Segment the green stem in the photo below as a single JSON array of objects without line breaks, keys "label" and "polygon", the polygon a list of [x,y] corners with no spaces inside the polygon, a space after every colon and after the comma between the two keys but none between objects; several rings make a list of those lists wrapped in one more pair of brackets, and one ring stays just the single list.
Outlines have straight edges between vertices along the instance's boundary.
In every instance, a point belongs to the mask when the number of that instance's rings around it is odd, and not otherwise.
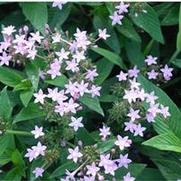
[{"label": "green stem", "polygon": [[181,51],[177,49],[172,56],[169,61],[169,64],[177,57],[180,52]]},{"label": "green stem", "polygon": [[12,134],[26,136],[33,136],[32,133],[24,131],[12,130],[6,130],[7,135],[8,134]]},{"label": "green stem", "polygon": [[146,47],[143,53],[145,57],[147,55],[148,55],[151,50],[152,46],[153,46],[154,40],[153,39],[151,40],[150,41]]}]

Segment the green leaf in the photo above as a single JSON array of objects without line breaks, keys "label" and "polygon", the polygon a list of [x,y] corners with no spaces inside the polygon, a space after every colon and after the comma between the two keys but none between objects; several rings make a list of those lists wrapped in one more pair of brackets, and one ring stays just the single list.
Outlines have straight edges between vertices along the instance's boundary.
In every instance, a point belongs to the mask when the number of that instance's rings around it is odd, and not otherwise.
[{"label": "green leaf", "polygon": [[9,147],[13,147],[14,143],[14,139],[12,135],[6,134],[0,137],[0,156],[7,150],[8,150]]},{"label": "green leaf", "polygon": [[146,3],[142,3],[142,7],[140,7],[146,11],[147,12],[138,12],[138,16],[135,16],[135,10],[133,6],[131,9],[131,17],[134,23],[139,27],[146,31],[153,39],[158,41],[162,43],[164,43],[164,39],[162,34],[159,20],[157,14],[153,8],[149,5]]},{"label": "green leaf", "polygon": [[78,166],[76,163],[69,161],[65,163],[59,167],[55,170],[53,172],[50,176],[50,178],[60,177],[60,176],[64,175],[65,171],[67,170],[71,171],[76,169]]},{"label": "green leaf", "polygon": [[17,150],[14,150],[11,156],[11,159],[14,165],[18,167],[24,167],[25,165],[25,163],[20,152],[16,149]]},{"label": "green leaf", "polygon": [[45,114],[42,109],[41,110],[38,104],[30,103],[32,104],[30,104],[26,107],[21,110],[15,117],[13,123],[15,123],[19,122],[33,119],[43,117],[45,116]]},{"label": "green leaf", "polygon": [[23,12],[25,16],[31,23],[36,29],[44,33],[45,23],[46,25],[48,21],[48,17],[47,4],[44,2],[23,2],[22,4],[21,2],[21,7]]},{"label": "green leaf", "polygon": [[21,74],[21,73],[15,70],[5,67],[0,67],[0,82],[5,83],[3,84],[7,85],[11,87],[15,87],[17,84],[22,83],[20,82],[24,79]]},{"label": "green leaf", "polygon": [[23,172],[22,168],[16,167],[12,169],[11,169],[7,174],[5,178],[6,181],[13,181],[11,180],[16,181],[21,181],[21,177],[23,176],[24,170]]},{"label": "green leaf", "polygon": [[60,87],[62,87],[63,88],[66,83],[67,85],[68,81],[68,80],[66,76],[62,75],[60,76],[59,76],[54,79],[45,80],[45,84],[46,83]]},{"label": "green leaf", "polygon": [[176,67],[181,68],[181,59],[175,59],[171,62],[169,63],[171,63],[176,66]]},{"label": "green leaf", "polygon": [[13,91],[27,90],[31,88],[32,86],[31,81],[26,79],[23,80],[18,84],[14,87]]},{"label": "green leaf", "polygon": [[100,105],[99,99],[96,97],[92,98],[91,95],[87,94],[83,94],[85,95],[79,99],[81,103],[82,103],[92,110],[102,115],[103,117],[104,115],[104,113]]},{"label": "green leaf", "polygon": [[181,140],[172,133],[170,132],[171,133],[167,133],[156,136],[144,142],[143,145],[150,146],[156,148],[160,150],[164,150],[169,151],[180,152],[181,154]]},{"label": "green leaf", "polygon": [[39,80],[39,70],[35,63],[31,62],[29,62],[26,64],[25,71],[26,69],[26,73],[32,84],[35,91],[37,91]]},{"label": "green leaf", "polygon": [[141,174],[136,178],[136,181],[151,181],[156,180],[161,181],[165,181],[164,177],[162,175],[158,169],[150,168],[145,168]]},{"label": "green leaf", "polygon": [[176,3],[176,5],[172,7],[168,10],[167,14],[161,22],[161,25],[170,26],[170,25],[174,25],[178,24],[179,20],[179,7]]},{"label": "green leaf", "polygon": [[[165,92],[152,83],[142,76],[140,75],[138,78],[138,80],[141,84],[145,91],[149,92],[154,91],[157,96],[159,97],[158,101],[161,105],[162,104],[166,106],[169,106],[169,111],[171,115],[168,119],[169,120],[165,120],[165,122],[169,127],[170,131],[171,131],[179,138],[181,138],[181,126],[180,128],[181,113],[179,109],[176,105],[168,96]],[[161,128],[160,126],[159,130]],[[165,127],[162,128],[165,129]],[[156,120],[157,122],[157,117]],[[155,124],[154,126],[156,126]],[[163,120],[164,122],[164,119]]]},{"label": "green leaf", "polygon": [[127,56],[130,62],[133,66],[136,65],[140,68],[142,68],[145,64],[144,60],[144,56],[141,50],[141,44],[139,42],[131,41],[128,39],[125,42],[125,47]]},{"label": "green leaf", "polygon": [[49,21],[48,19],[49,23],[48,24],[53,28],[58,27],[56,28],[60,28],[64,22],[65,22],[69,15],[72,7],[72,4],[71,3],[67,3],[62,9],[61,11],[59,8],[56,8],[52,7],[49,11]]},{"label": "green leaf", "polygon": [[123,61],[120,56],[112,52],[102,48],[91,48],[93,51],[101,55],[114,64],[115,64],[122,68],[122,69],[126,69],[126,67],[124,63],[123,62]]},{"label": "green leaf", "polygon": [[180,4],[179,17],[179,31],[177,35],[177,40],[176,47],[177,45],[177,50],[181,50],[181,6]]},{"label": "green leaf", "polygon": [[21,91],[20,96],[20,98],[24,106],[25,106],[26,108],[29,103],[33,95],[34,90],[32,89],[29,90]]},{"label": "green leaf", "polygon": [[97,72],[99,75],[95,80],[95,83],[98,85],[100,85],[104,82],[111,72],[113,68],[113,64],[108,61],[104,58],[101,59],[96,62]]},{"label": "green leaf", "polygon": [[144,164],[140,164],[134,163],[136,164],[130,164],[128,167],[128,169],[124,168],[123,167],[116,170],[115,177],[115,178],[119,179],[124,177],[122,176],[125,176],[129,171],[130,173],[133,177],[136,177],[140,175],[145,168],[147,166]]},{"label": "green leaf", "polygon": [[7,121],[8,120],[12,117],[11,116],[13,108],[10,101],[7,91],[7,90],[6,86],[1,92],[0,95],[0,117],[1,117],[5,120]]},{"label": "green leaf", "polygon": [[97,147],[101,154],[106,152],[112,149],[112,148],[115,144],[115,139],[111,139],[109,140],[97,143]]},{"label": "green leaf", "polygon": [[136,31],[132,23],[126,18],[124,18],[123,23],[123,25],[121,26],[116,26],[116,29],[122,34],[129,39],[130,39],[137,42],[141,42],[141,39],[139,35]]},{"label": "green leaf", "polygon": [[76,133],[77,138],[82,141],[83,141],[84,145],[90,145],[95,144],[95,140],[94,139],[88,131],[84,128],[79,128],[77,132]]}]

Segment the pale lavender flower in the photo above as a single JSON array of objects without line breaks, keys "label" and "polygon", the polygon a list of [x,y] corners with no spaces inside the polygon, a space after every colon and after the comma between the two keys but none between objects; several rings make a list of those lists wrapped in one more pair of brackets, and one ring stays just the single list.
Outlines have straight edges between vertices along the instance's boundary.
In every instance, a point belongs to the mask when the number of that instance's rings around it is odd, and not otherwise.
[{"label": "pale lavender flower", "polygon": [[151,113],[149,111],[146,115],[146,119],[149,123],[154,122],[155,122],[154,118],[155,120],[155,116]]},{"label": "pale lavender flower", "polygon": [[4,53],[3,51],[2,56],[0,56],[0,66],[4,65],[4,64],[8,66],[9,66],[9,62],[11,61],[12,57],[13,56],[8,55],[5,51]]},{"label": "pale lavender flower", "polygon": [[96,71],[98,70],[94,69],[92,70],[88,70],[86,73],[86,77],[85,78],[91,81],[93,81],[96,76],[97,78],[98,74]]},{"label": "pale lavender flower", "polygon": [[116,5],[116,9],[118,9],[118,13],[121,14],[129,12],[128,11],[129,4],[123,3],[125,2],[120,2],[120,3],[117,7]]},{"label": "pale lavender flower", "polygon": [[108,35],[107,33],[107,29],[106,28],[102,30],[100,29],[98,29],[99,35],[98,34],[99,38],[106,40],[109,36],[110,37],[109,33]]},{"label": "pale lavender flower", "polygon": [[132,162],[128,157],[128,154],[123,155],[121,154],[120,153],[120,158],[115,161],[118,162],[118,167],[123,167],[128,168],[128,164]]},{"label": "pale lavender flower", "polygon": [[172,73],[173,69],[174,68],[169,68],[168,65],[165,65],[165,67],[161,69],[160,69],[163,74],[164,79],[168,81],[169,80],[170,80],[173,75]]},{"label": "pale lavender flower", "polygon": [[92,84],[90,91],[89,89],[89,93],[90,93],[92,97],[99,96],[100,96],[100,93],[101,87],[93,85]]},{"label": "pale lavender flower", "polygon": [[61,40],[61,35],[58,33],[57,33],[53,36],[52,37],[52,41],[53,39],[52,43],[59,43]]},{"label": "pale lavender flower", "polygon": [[100,168],[96,166],[95,162],[94,162],[90,165],[88,165],[86,166],[87,170],[86,174],[89,175],[91,175],[95,177],[97,173],[100,169]]},{"label": "pale lavender flower", "polygon": [[157,79],[158,74],[154,69],[149,72],[147,72],[148,78],[149,79]]},{"label": "pale lavender flower", "polygon": [[84,83],[84,80],[81,81],[81,82],[77,84],[77,88],[78,92],[80,95],[81,96],[82,96],[86,93],[89,93],[88,88],[89,83],[88,85],[88,83]]},{"label": "pale lavender flower", "polygon": [[34,173],[36,178],[44,176],[43,175],[44,169],[41,167],[37,167],[33,170],[33,174]]},{"label": "pale lavender flower", "polygon": [[36,42],[41,43],[41,41],[44,37],[40,35],[40,32],[38,31],[35,33],[30,33],[31,37],[31,40]]},{"label": "pale lavender flower", "polygon": [[32,148],[35,152],[36,157],[38,157],[40,155],[44,156],[45,155],[45,151],[47,147],[41,144],[41,142],[39,142],[38,141],[37,146],[32,146]]},{"label": "pale lavender flower", "polygon": [[153,55],[148,55],[144,61],[146,62],[148,66],[153,64],[157,64],[156,60],[159,58],[155,57],[151,56]]},{"label": "pale lavender flower", "polygon": [[147,93],[146,96],[146,102],[152,104],[156,103],[155,102],[158,98],[155,94],[153,90],[151,93]]},{"label": "pale lavender flower", "polygon": [[67,56],[71,53],[67,51],[66,52],[64,48],[63,48],[59,51],[61,52],[56,52],[55,54],[57,55],[60,62],[65,59],[66,61],[69,57]]},{"label": "pale lavender flower", "polygon": [[138,82],[137,82],[135,78],[133,80],[129,80],[130,84],[130,88],[132,89],[136,89],[139,90],[139,86],[142,85]]},{"label": "pale lavender flower", "polygon": [[159,105],[160,104],[150,104],[150,106],[147,111],[149,112],[155,117],[157,114],[158,113],[160,112]]},{"label": "pale lavender flower", "polygon": [[138,68],[137,70],[137,66],[134,66],[133,69],[129,69],[128,71],[128,75],[130,78],[135,77],[133,78],[137,78],[138,74],[140,71]]},{"label": "pale lavender flower", "polygon": [[139,136],[143,137],[143,131],[147,130],[146,129],[145,127],[141,127],[141,124],[138,124],[135,128],[134,132],[134,136],[140,135]]},{"label": "pale lavender flower", "polygon": [[135,110],[131,108],[130,109],[130,110],[128,114],[127,115],[129,118],[130,116],[131,121],[135,121],[137,119],[141,118],[139,114],[140,110]]},{"label": "pale lavender flower", "polygon": [[120,15],[115,11],[113,15],[111,16],[109,16],[112,21],[112,25],[116,25],[117,24],[122,25],[121,19],[122,20],[124,16]]},{"label": "pale lavender flower", "polygon": [[130,146],[132,142],[132,140],[128,139],[128,136],[122,137],[119,135],[118,134],[117,139],[115,142],[115,145],[119,146],[120,150],[124,150],[125,147],[130,147]]},{"label": "pale lavender flower", "polygon": [[84,54],[84,51],[76,51],[76,52],[73,56],[73,57],[78,63],[82,60],[85,60],[86,58]]},{"label": "pale lavender flower", "polygon": [[136,100],[138,97],[138,95],[136,91],[132,89],[130,90],[125,90],[125,95],[124,93],[123,99],[126,99],[129,103],[136,102]]},{"label": "pale lavender flower", "polygon": [[164,116],[162,117],[166,118],[170,116],[169,110],[169,107],[165,107],[162,105],[160,105],[161,109],[160,107],[160,113]]},{"label": "pale lavender flower", "polygon": [[80,152],[79,151],[78,145],[77,147],[74,148],[76,149],[73,149],[69,148],[68,150],[69,154],[67,158],[68,159],[73,160],[76,164],[78,160],[78,159],[82,157],[84,155]]},{"label": "pale lavender flower", "polygon": [[131,121],[123,123],[125,124],[125,129],[123,130],[127,131],[130,131],[132,134],[134,132],[136,125],[133,121]]},{"label": "pale lavender flower", "polygon": [[11,25],[10,26],[4,27],[2,31],[2,34],[8,35],[8,36],[12,35],[12,33],[16,32],[15,27]]},{"label": "pale lavender flower", "polygon": [[35,139],[40,138],[38,137],[44,136],[43,127],[41,127],[35,126],[34,130],[33,130],[30,132],[34,135]]},{"label": "pale lavender flower", "polygon": [[71,119],[71,123],[68,125],[71,127],[73,127],[74,131],[77,131],[80,127],[84,127],[84,125],[82,123],[83,117],[76,118],[72,116]]},{"label": "pale lavender flower", "polygon": [[63,6],[63,5],[67,3],[67,1],[63,0],[53,0],[52,8],[53,7],[57,7],[61,10]]},{"label": "pale lavender flower", "polygon": [[100,133],[99,134],[102,138],[102,140],[106,140],[106,139],[110,134],[111,136],[110,127],[108,127],[104,125],[102,126],[104,127],[99,129]]},{"label": "pale lavender flower", "polygon": [[66,61],[67,67],[66,65],[66,70],[71,70],[73,72],[78,72],[79,70],[78,63],[74,60],[76,59],[74,59],[70,61]]},{"label": "pale lavender flower", "polygon": [[37,158],[37,155],[35,150],[33,149],[28,148],[27,151],[26,155],[25,153],[25,158],[26,156],[29,160],[30,163],[32,160]]},{"label": "pale lavender flower", "polygon": [[132,178],[129,171],[123,178],[123,181],[134,181],[135,179],[133,176]]},{"label": "pale lavender flower", "polygon": [[123,81],[127,80],[127,75],[129,74],[122,72],[124,71],[120,71],[120,74],[115,77],[117,77],[119,81]]},{"label": "pale lavender flower", "polygon": [[41,89],[37,92],[39,93],[35,93],[33,94],[35,98],[34,102],[36,103],[41,102],[39,103],[44,104],[44,99],[46,96]]},{"label": "pale lavender flower", "polygon": [[61,75],[60,71],[61,67],[60,63],[56,58],[53,63],[50,64],[50,69],[46,72],[49,74],[50,74],[52,79],[56,78],[56,77]]}]

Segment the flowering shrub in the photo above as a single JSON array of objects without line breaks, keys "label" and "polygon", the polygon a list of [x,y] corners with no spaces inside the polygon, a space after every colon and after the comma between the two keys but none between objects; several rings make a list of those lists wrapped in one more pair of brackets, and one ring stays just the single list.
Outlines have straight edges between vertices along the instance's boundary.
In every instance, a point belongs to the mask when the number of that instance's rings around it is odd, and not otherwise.
[{"label": "flowering shrub", "polygon": [[[179,54],[181,49],[180,40],[180,28],[177,34],[176,48],[165,43],[167,37],[163,36],[161,26],[177,26],[179,15],[178,3],[126,3],[122,2],[100,3],[86,3],[58,1],[51,3],[20,3],[18,8],[16,3],[12,5],[18,13],[17,20],[12,19],[12,15],[8,18],[2,21],[0,49],[0,82],[1,86],[0,101],[0,152],[1,180],[51,180],[72,181],[76,180],[85,181],[121,180],[125,181],[144,180],[181,180],[180,168],[181,150],[181,128],[180,124],[181,116],[177,94],[179,87],[179,71],[180,65]],[[1,4],[0,9],[9,5],[5,3]],[[169,9],[169,14],[165,13]]]}]

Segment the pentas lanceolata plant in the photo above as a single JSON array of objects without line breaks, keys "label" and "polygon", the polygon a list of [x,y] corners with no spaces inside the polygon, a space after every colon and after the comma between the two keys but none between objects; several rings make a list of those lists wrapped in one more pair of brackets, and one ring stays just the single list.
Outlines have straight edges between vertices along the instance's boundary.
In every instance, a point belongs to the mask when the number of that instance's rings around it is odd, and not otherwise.
[{"label": "pentas lanceolata plant", "polygon": [[[46,77],[52,80],[62,77],[66,80],[61,89],[55,86],[51,87],[42,86],[34,95],[34,102],[40,105],[41,109],[47,112],[46,120],[56,123],[57,127],[48,129],[43,126],[36,125],[31,132],[37,142],[26,150],[25,156],[30,163],[38,159],[46,160],[45,164],[40,164],[32,171],[36,178],[42,177],[49,165],[59,159],[59,152],[60,148],[67,148],[68,155],[66,160],[70,160],[76,164],[74,171],[67,170],[61,179],[62,181],[75,180],[89,181],[94,180],[115,180],[116,171],[120,168],[127,168],[132,161],[129,157],[129,149],[133,144],[133,140],[127,134],[128,131],[135,136],[143,137],[146,128],[145,123],[154,123],[157,116],[161,116],[166,120],[170,115],[168,106],[157,103],[159,98],[155,95],[154,91],[146,92],[137,79],[138,79],[141,73],[146,76],[151,80],[156,80],[157,83],[171,80],[173,69],[168,67],[168,65],[162,66],[157,63],[158,58],[148,54],[145,60],[146,68],[140,71],[136,66],[126,72],[120,71],[120,74],[116,76],[118,80],[117,84],[113,86],[113,92],[118,98],[111,110],[112,114],[119,109],[118,116],[125,119],[120,127],[124,129],[125,133],[120,132],[114,138],[111,122],[105,123],[99,128],[100,144],[108,140],[113,140],[113,146],[106,151],[102,151],[97,144],[87,146],[80,140],[75,140],[74,144],[68,141],[74,138],[77,131],[84,126],[83,122],[85,118],[78,116],[83,107],[80,100],[83,96],[88,95],[94,98],[100,95],[101,87],[95,84],[95,78],[99,76],[96,67],[88,56],[88,50],[92,47],[97,47],[96,43],[100,40],[105,40],[110,37],[106,29],[99,29],[96,37],[90,34],[77,28],[72,37],[68,34],[57,30],[51,30],[47,24],[44,36],[39,32],[31,32],[27,26],[25,26],[17,31],[14,26],[8,26],[3,28],[2,32],[4,40],[0,43],[0,65],[23,65],[28,61],[34,61],[38,58],[49,63],[38,73],[43,83]],[[121,24],[124,14],[128,12],[129,4],[120,3],[116,8],[116,10],[110,18],[112,19],[112,25]],[[121,178],[125,181],[134,181],[135,179],[129,172]],[[53,7],[57,6],[61,9],[64,3],[54,2]]]}]

